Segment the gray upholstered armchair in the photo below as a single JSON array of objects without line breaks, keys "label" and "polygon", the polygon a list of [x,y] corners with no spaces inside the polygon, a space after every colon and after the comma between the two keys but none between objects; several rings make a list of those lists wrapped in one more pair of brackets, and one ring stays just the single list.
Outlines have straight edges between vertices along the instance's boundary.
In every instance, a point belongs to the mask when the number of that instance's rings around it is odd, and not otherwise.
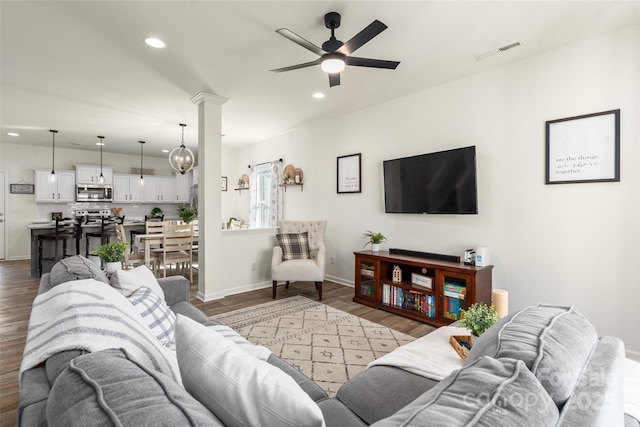
[{"label": "gray upholstered armchair", "polygon": [[[285,280],[287,289],[290,281],[313,281],[319,293],[319,300],[322,300],[322,284],[325,272],[325,253],[324,238],[327,220],[303,221],[293,221],[281,220],[279,224],[278,245],[273,248],[271,276],[272,274],[273,299],[276,298],[277,283]],[[303,233],[307,233],[307,238],[305,239]],[[305,250],[305,240],[307,245]]]}]

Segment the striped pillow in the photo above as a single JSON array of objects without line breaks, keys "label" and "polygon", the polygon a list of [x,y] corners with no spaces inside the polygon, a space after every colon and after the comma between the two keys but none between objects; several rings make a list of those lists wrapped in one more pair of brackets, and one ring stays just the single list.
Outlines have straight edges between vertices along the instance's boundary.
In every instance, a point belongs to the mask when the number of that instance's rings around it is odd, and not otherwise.
[{"label": "striped pillow", "polygon": [[282,261],[297,259],[310,259],[310,254],[308,232],[301,233],[289,233],[277,234],[279,245],[282,249],[283,252]]},{"label": "striped pillow", "polygon": [[163,299],[154,293],[149,287],[143,286],[130,296],[129,300],[133,305],[137,312],[140,313],[144,321],[149,327],[154,336],[164,345],[168,347],[174,344],[176,316],[166,304]]}]

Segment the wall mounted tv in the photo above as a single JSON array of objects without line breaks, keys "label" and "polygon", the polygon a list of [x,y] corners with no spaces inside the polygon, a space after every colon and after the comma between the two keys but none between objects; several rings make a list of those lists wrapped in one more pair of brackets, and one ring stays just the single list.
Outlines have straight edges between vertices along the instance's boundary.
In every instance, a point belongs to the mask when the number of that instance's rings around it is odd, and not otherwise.
[{"label": "wall mounted tv", "polygon": [[475,146],[468,147],[383,161],[385,202],[385,213],[472,214],[478,214],[476,170],[476,154]]}]

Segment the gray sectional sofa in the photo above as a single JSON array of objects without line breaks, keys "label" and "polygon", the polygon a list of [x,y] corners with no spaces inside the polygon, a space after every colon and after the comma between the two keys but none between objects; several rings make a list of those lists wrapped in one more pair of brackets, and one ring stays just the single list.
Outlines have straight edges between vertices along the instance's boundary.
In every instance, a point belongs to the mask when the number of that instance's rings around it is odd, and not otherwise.
[{"label": "gray sectional sofa", "polygon": [[[463,367],[439,382],[391,366],[373,366],[350,380],[339,390],[335,398],[328,398],[323,390],[292,366],[272,354],[266,361],[291,377],[321,411],[321,422],[307,424],[345,427],[370,425],[381,426],[449,426],[464,425],[507,426],[639,426],[638,421],[624,415],[622,404],[622,367],[624,363],[624,346],[618,338],[598,337],[589,322],[573,308],[538,305],[507,316],[476,341]],[[124,349],[108,349],[100,352],[66,351],[52,355],[44,362],[24,372],[21,379],[18,426],[75,425],[189,425],[208,426],[225,425],[209,403],[195,398],[200,393],[191,393],[166,375],[141,365]],[[189,302],[189,281],[179,276],[158,280],[167,303],[173,312],[206,326],[216,325]],[[39,295],[53,287],[48,274],[42,277]],[[256,422],[238,420],[234,425],[266,425],[255,417]],[[264,412],[274,409],[263,407]]]}]

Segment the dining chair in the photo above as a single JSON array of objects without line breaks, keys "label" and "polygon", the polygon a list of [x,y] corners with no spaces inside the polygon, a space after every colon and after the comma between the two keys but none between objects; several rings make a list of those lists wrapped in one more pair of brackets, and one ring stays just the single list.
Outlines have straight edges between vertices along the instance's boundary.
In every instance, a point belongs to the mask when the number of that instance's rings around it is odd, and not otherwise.
[{"label": "dining chair", "polygon": [[[125,265],[127,266],[135,264],[145,264],[145,259],[144,252],[140,251],[133,252],[125,251]],[[129,244],[126,240],[126,234],[123,224],[116,224],[116,236],[117,240],[125,243]]]},{"label": "dining chair", "polygon": [[135,237],[136,235],[145,234],[149,234],[146,230],[146,223],[149,222],[163,222],[164,220],[164,214],[163,214],[159,216],[149,215],[145,215],[145,231],[137,230],[130,230],[130,242],[131,240],[130,252],[134,252],[134,247]]},{"label": "dining chair", "polygon": [[176,264],[176,271],[179,265],[183,265],[183,269],[188,267],[190,283],[193,281],[192,267],[193,261],[193,224],[173,224],[166,222],[163,227],[163,239],[162,248],[152,250],[156,259],[156,274],[160,274],[158,270],[162,265],[163,277],[166,277],[167,270],[172,264]]}]

